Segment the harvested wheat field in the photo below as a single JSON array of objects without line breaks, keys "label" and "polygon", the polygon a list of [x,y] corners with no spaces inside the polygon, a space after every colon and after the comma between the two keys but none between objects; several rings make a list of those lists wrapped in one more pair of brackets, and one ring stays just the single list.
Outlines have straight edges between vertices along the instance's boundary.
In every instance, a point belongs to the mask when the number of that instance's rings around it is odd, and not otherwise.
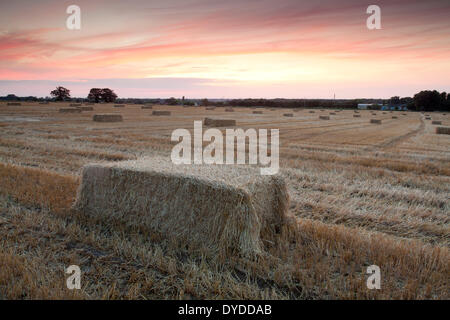
[{"label": "harvested wheat field", "polygon": [[[392,119],[392,114],[378,114],[379,125],[371,125],[371,111],[359,110],[360,118],[353,118],[354,110],[342,110],[326,121],[305,110],[299,110],[294,118],[291,109],[271,108],[255,116],[248,108],[234,107],[232,115],[224,108],[206,111],[204,107],[156,106],[154,111],[170,112],[170,117],[157,117],[137,104],[115,109],[113,104],[95,104],[94,109],[100,115],[111,114],[124,119],[119,122],[95,122],[91,112],[61,113],[70,103],[43,104],[22,102],[19,106],[0,103],[0,298],[23,299],[308,299],[449,299],[450,259],[450,135],[435,133],[450,126],[450,119],[437,112],[433,113],[433,120],[442,122],[442,127],[437,127],[419,113],[408,112],[398,119]],[[170,140],[173,129],[185,128],[192,132],[194,120],[201,121],[207,116],[225,120],[238,119],[238,128],[280,129],[280,172],[275,176],[264,177],[255,173],[253,167],[221,169],[217,167],[174,168],[169,157],[175,143]],[[83,272],[82,289],[71,291],[66,288],[64,268],[72,264],[79,265]],[[369,265],[378,265],[381,271],[381,290],[368,290],[366,269]]]}]

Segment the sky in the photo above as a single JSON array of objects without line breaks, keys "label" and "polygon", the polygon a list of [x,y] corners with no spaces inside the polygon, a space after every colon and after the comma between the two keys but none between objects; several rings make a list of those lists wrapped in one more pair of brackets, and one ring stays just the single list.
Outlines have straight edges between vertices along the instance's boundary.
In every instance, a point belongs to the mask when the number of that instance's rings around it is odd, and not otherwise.
[{"label": "sky", "polygon": [[[0,2],[0,95],[13,94],[21,96],[47,96],[58,84],[68,87],[74,97],[86,97],[91,87],[110,87],[121,97],[150,98],[163,97],[211,98],[334,98],[388,98],[395,95],[406,97],[427,89],[450,92],[450,0],[393,0],[373,2],[352,0],[226,0],[95,0],[16,0]],[[74,4],[81,8],[81,30],[70,30],[66,27],[67,7]],[[381,29],[369,30],[366,24],[368,18],[367,7],[374,4],[381,8]]]}]

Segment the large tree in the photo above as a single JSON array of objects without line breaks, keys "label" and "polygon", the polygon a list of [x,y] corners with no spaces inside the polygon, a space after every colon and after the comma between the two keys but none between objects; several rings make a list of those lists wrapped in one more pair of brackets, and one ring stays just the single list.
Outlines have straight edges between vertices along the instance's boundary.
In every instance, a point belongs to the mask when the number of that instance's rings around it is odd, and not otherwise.
[{"label": "large tree", "polygon": [[104,88],[102,94],[103,99],[106,103],[110,103],[115,101],[117,99],[117,95],[114,92],[114,91],[108,88]]},{"label": "large tree", "polygon": [[51,91],[50,95],[56,98],[56,101],[62,101],[70,99],[70,90],[61,86],[60,86],[55,89],[56,90]]},{"label": "large tree", "polygon": [[430,111],[439,108],[441,100],[441,97],[438,91],[434,90],[433,91],[427,90],[418,93],[414,95],[414,102],[416,109],[417,110],[421,110]]},{"label": "large tree", "polygon": [[114,91],[108,88],[102,88],[104,89],[96,88],[92,88],[89,93],[87,99],[90,101],[97,103],[102,101],[108,103],[113,102],[117,99],[117,95],[114,92]]}]

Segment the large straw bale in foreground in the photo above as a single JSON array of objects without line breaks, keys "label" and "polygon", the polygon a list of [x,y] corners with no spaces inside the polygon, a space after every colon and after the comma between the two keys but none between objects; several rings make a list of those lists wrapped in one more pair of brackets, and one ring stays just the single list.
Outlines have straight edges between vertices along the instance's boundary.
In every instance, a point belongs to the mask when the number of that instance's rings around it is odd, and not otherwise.
[{"label": "large straw bale in foreground", "polygon": [[171,115],[171,111],[163,110],[154,110],[152,113],[152,115],[161,116],[169,116]]},{"label": "large straw bale in foreground", "polygon": [[236,120],[230,119],[217,119],[205,118],[204,121],[204,125],[207,126],[217,127],[234,126],[236,125]]},{"label": "large straw bale in foreground", "polygon": [[93,117],[93,121],[100,122],[119,122],[123,121],[122,115],[118,114],[95,114]]},{"label": "large straw bale in foreground", "polygon": [[436,134],[445,134],[450,135],[450,127],[436,127]]},{"label": "large straw bale in foreground", "polygon": [[250,166],[210,165],[174,165],[170,160],[161,158],[149,158],[133,161],[87,165],[82,170],[82,181],[78,193],[75,208],[85,214],[95,216],[110,223],[120,222],[129,227],[149,232],[149,238],[167,241],[176,247],[185,247],[199,253],[222,258],[238,255],[249,257],[264,251],[264,247],[275,240],[280,229],[287,221],[288,197],[285,182],[278,176],[262,176],[258,167]]}]

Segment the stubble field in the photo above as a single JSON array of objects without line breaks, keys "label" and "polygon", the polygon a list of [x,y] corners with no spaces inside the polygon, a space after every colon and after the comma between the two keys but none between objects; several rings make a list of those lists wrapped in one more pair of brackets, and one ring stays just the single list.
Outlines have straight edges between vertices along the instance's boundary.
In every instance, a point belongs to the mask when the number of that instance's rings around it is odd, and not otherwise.
[{"label": "stubble field", "polygon": [[[94,110],[77,113],[59,113],[59,108],[69,106],[64,103],[39,104],[22,102],[21,106],[0,105],[0,298],[18,299],[61,298],[106,299],[424,299],[449,299],[450,259],[450,135],[435,134],[435,126],[419,112],[360,111],[357,119],[353,110],[295,110],[261,108],[263,114],[253,114],[251,108],[234,108],[234,112],[225,112],[225,107],[207,111],[204,107],[156,106],[151,109],[141,109],[141,104],[116,108],[111,104],[94,105]],[[283,230],[283,240],[273,246],[266,260],[219,264],[204,257],[193,256],[181,250],[173,250],[150,234],[108,221],[87,217],[71,210],[80,180],[80,168],[87,163],[129,160],[149,156],[168,156],[174,144],[169,138],[173,130],[179,128],[193,129],[193,121],[206,118],[236,119],[238,128],[272,128],[280,130],[280,173],[287,183],[290,200],[289,213],[296,217],[296,230]],[[64,268],[71,264],[81,265],[83,289],[71,291],[66,288]],[[368,290],[366,268],[377,264],[381,270],[381,290]],[[120,113],[125,121],[116,123],[92,122],[95,113]],[[449,115],[434,112],[429,114],[432,120],[441,120],[443,126],[450,126]],[[171,116],[152,116],[152,110],[171,110]],[[382,124],[371,124],[369,119],[381,119]],[[320,120],[319,115],[329,115],[331,120]],[[293,113],[293,117],[284,117],[284,113]]]}]

